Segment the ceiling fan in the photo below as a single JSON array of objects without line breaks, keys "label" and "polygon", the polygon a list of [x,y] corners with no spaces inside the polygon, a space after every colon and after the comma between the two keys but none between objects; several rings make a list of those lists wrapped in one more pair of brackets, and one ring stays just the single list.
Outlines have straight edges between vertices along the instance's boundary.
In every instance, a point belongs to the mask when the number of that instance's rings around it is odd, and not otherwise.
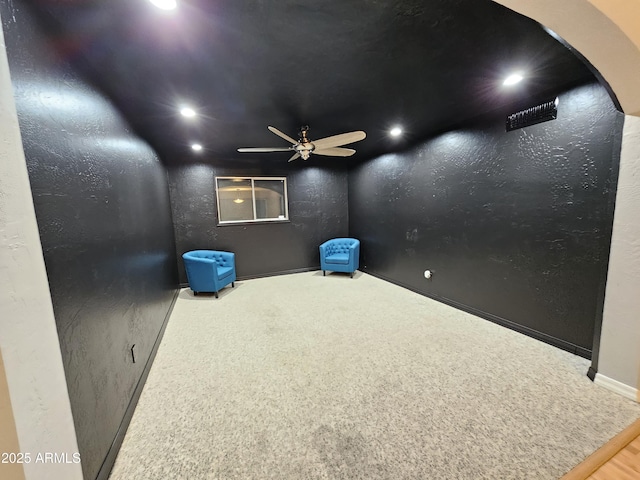
[{"label": "ceiling fan", "polygon": [[357,131],[340,134],[312,141],[307,136],[308,126],[301,127],[299,134],[300,136],[298,142],[274,127],[268,125],[268,129],[273,133],[286,140],[293,145],[286,148],[272,148],[268,147],[246,148],[239,148],[237,152],[275,152],[294,151],[293,156],[287,161],[290,162],[300,157],[306,161],[312,153],[318,155],[348,157],[354,154],[355,150],[347,148],[340,148],[341,146],[363,140],[366,136],[365,131]]}]

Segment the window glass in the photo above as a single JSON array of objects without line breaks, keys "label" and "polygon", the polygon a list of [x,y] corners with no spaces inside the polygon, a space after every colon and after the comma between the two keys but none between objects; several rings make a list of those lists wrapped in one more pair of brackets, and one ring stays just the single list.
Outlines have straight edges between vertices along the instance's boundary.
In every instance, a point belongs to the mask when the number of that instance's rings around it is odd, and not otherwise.
[{"label": "window glass", "polygon": [[284,180],[254,180],[254,186],[256,209],[256,219],[286,219]]},{"label": "window glass", "polygon": [[220,221],[249,221],[254,219],[253,211],[252,190],[251,179],[233,178],[235,179],[224,179],[220,178],[218,181],[218,201],[219,217]]},{"label": "window glass", "polygon": [[288,220],[286,178],[282,177],[216,177],[216,187],[219,221],[221,223],[248,222]]}]

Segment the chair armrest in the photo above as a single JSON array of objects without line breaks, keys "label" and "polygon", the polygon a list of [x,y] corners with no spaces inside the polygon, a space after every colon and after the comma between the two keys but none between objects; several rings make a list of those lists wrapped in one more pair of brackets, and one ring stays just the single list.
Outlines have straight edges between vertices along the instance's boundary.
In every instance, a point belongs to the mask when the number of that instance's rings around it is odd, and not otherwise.
[{"label": "chair armrest", "polygon": [[210,280],[217,281],[217,264],[214,259],[192,256],[185,254],[183,255],[184,265],[187,275],[189,283],[193,288],[200,289],[208,288]]}]

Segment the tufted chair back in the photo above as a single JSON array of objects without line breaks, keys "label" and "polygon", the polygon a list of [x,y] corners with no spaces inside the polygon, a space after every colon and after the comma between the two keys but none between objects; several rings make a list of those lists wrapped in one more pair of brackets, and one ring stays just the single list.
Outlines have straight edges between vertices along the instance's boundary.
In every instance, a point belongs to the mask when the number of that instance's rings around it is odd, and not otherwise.
[{"label": "tufted chair back", "polygon": [[226,267],[233,266],[234,260],[234,255],[229,252],[210,250],[196,250],[187,252],[188,256],[192,258],[198,258],[209,259],[215,261],[218,266]]},{"label": "tufted chair back", "polygon": [[341,253],[348,254],[350,248],[357,240],[349,238],[339,238],[329,241],[327,247],[327,254],[329,255],[337,253]]}]

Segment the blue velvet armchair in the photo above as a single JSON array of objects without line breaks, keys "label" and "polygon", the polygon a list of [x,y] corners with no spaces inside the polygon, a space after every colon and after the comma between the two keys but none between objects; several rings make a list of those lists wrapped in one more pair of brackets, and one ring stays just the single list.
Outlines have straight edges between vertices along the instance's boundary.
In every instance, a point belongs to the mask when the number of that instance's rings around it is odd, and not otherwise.
[{"label": "blue velvet armchair", "polygon": [[327,270],[332,271],[350,273],[352,279],[355,272],[359,267],[359,262],[360,244],[359,240],[352,238],[335,238],[327,241],[319,246],[320,254],[320,264],[325,276]]},{"label": "blue velvet armchair", "polygon": [[187,252],[182,255],[189,285],[196,296],[199,292],[214,292],[216,298],[218,298],[218,292],[227,285],[231,284],[233,288],[236,279],[235,260],[235,254],[230,252],[209,250],[196,250]]}]

